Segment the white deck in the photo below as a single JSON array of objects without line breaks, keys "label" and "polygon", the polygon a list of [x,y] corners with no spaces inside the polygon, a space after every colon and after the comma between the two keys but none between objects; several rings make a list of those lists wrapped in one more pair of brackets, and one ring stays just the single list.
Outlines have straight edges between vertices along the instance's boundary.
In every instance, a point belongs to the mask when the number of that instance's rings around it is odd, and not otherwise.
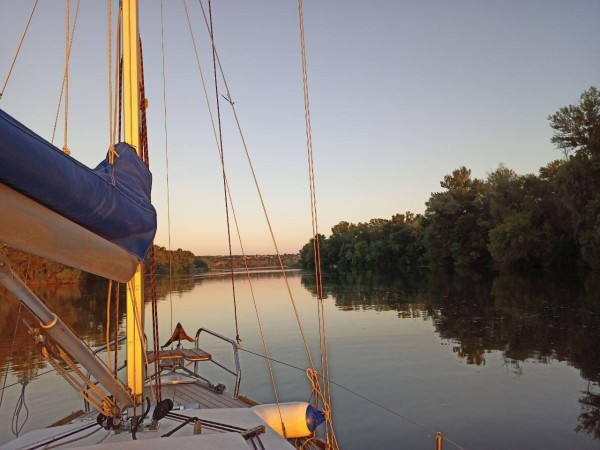
[{"label": "white deck", "polygon": [[[265,425],[265,433],[259,434],[260,442],[254,437],[253,442],[246,440],[238,433],[214,431],[203,427],[201,435],[193,435],[193,424],[186,425],[169,437],[161,437],[182,423],[167,417],[161,420],[157,431],[142,431],[137,433],[137,440],[132,440],[131,434],[126,432],[117,434],[112,431],[108,431],[96,426],[63,439],[60,448],[77,448],[100,449],[108,448],[123,449],[161,449],[167,446],[174,446],[179,449],[248,449],[261,448],[260,443],[267,449],[294,449],[292,445],[275,432],[248,408],[228,408],[224,409],[194,409],[174,411],[179,415],[201,419],[241,428],[248,430],[261,425]],[[95,418],[84,418],[67,425],[30,432],[0,448],[4,450],[29,449],[38,446],[43,449],[46,443],[51,439],[95,423]],[[52,447],[59,443],[56,442],[48,445]]]},{"label": "white deck", "polygon": [[172,385],[162,385],[162,398],[168,398],[172,399],[174,403],[184,405],[197,403],[201,409],[230,408],[247,408],[250,406],[241,401],[233,398],[233,396],[226,391],[221,394],[216,393],[208,387],[207,383],[200,381],[196,381],[193,383],[183,383]]}]

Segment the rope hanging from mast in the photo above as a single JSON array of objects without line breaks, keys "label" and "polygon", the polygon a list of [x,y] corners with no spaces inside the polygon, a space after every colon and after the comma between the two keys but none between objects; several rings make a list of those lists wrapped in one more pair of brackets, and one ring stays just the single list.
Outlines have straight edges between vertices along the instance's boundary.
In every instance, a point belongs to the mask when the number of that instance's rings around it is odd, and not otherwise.
[{"label": "rope hanging from mast", "polygon": [[[108,0],[108,54],[108,101],[109,121],[109,147],[108,156],[109,164],[113,166],[115,156],[119,157],[114,148],[115,142],[113,115],[113,90],[112,67],[112,4],[111,0]],[[117,51],[118,49],[118,42],[117,44]]]},{"label": "rope hanging from mast", "polygon": [[[62,103],[62,100],[64,93],[66,78],[67,75],[65,70],[62,81],[61,90],[58,103],[53,130],[51,141],[51,143],[54,143],[55,136]],[[80,3],[80,0],[78,0],[76,8],[75,16],[70,38],[69,49],[69,55],[72,48],[75,30],[76,28]]]},{"label": "rope hanging from mast", "polygon": [[[215,53],[220,74],[226,89],[226,98],[228,98],[236,124],[242,143],[243,148],[252,174],[252,178],[254,182],[273,245],[277,255],[279,264],[285,283],[299,329],[311,367],[314,369],[314,364],[295,302],[283,262],[266,207],[250,155],[241,126],[230,90],[220,60],[218,52],[215,47]],[[200,3],[205,23],[210,36],[210,29],[207,17],[201,0]],[[212,115],[209,104],[209,113],[212,122]],[[213,121],[213,131],[216,133]],[[196,57],[199,63],[197,52]],[[202,73],[200,68],[201,77]]]},{"label": "rope hanging from mast", "polygon": [[[139,42],[140,56],[140,91],[141,101],[140,105],[141,113],[141,139],[140,139],[142,159],[149,169],[149,154],[147,130],[147,125],[146,110],[148,106],[148,102],[145,96],[144,70],[143,59],[142,43],[140,38]],[[154,347],[154,355],[158,355],[160,351],[160,342],[158,328],[157,293],[156,286],[156,265],[154,251],[154,245],[152,245],[149,254],[150,276],[150,292],[152,312],[152,323]],[[161,377],[156,375],[156,393],[157,401],[162,401],[162,392]],[[155,374],[160,374],[160,363],[159,358],[155,358],[154,362],[155,368]],[[147,363],[147,356],[145,352],[144,353]],[[149,374],[149,368],[147,368]]]},{"label": "rope hanging from mast", "polygon": [[310,115],[309,95],[307,71],[306,54],[303,14],[303,0],[298,0],[298,7],[301,51],[305,118],[306,137],[311,205],[311,212],[313,239],[313,245],[316,287],[317,293],[317,305],[319,332],[321,365],[324,381],[321,388],[318,372],[307,370],[307,375],[311,381],[315,395],[315,401],[318,405],[318,398],[320,394],[326,419],[326,435],[328,447],[338,448],[332,421],[331,395],[329,379],[329,369],[323,296],[321,260],[318,223],[317,202],[314,169],[314,164]]},{"label": "rope hanging from mast", "polygon": [[[231,192],[228,182],[223,159],[221,160],[226,189],[229,199],[240,245],[243,256],[246,274],[249,284],[252,300],[256,315],[262,342],[266,357],[272,385],[284,436],[286,435],[286,431],[281,412],[279,398],[275,383],[271,362],[269,357],[265,338],[255,297],[252,283],[247,262],[247,258],[244,249]],[[220,142],[217,135],[212,112],[201,67],[191,23],[187,7],[186,0],[182,0],[184,5],[187,20],[191,38],[194,49],[208,110],[219,155],[221,155],[220,146]],[[212,40],[212,35],[205,16],[205,22]],[[218,55],[213,43],[214,54],[218,60]],[[200,6],[203,8],[201,1]]]},{"label": "rope hanging from mast", "polygon": [[234,274],[234,262],[232,252],[231,235],[226,180],[224,157],[222,131],[220,107],[217,73],[216,62],[216,51],[214,41],[211,0],[208,0],[208,4],[210,21],[210,31],[212,46],[212,51],[215,91],[217,115],[219,138],[219,150],[221,162],[223,180],[224,200],[226,216],[229,255],[230,269],[234,309],[234,313],[236,333],[236,341],[240,346],[241,340],[239,333],[239,329],[237,313],[237,307]]},{"label": "rope hanging from mast", "polygon": [[170,204],[169,164],[168,143],[167,111],[166,90],[166,74],[164,36],[164,23],[163,0],[161,0],[161,38],[162,60],[163,97],[164,122],[165,142],[166,183],[167,207],[167,223],[168,245],[169,280],[169,295],[170,317],[170,330],[173,330],[173,317],[172,288],[172,263],[171,240],[171,227]]},{"label": "rope hanging from mast", "polygon": [[64,128],[64,143],[63,150],[67,155],[71,154],[67,144],[68,142],[68,112],[69,90],[69,68],[70,46],[70,38],[69,34],[70,22],[70,0],[66,0],[66,34],[65,57],[65,100],[64,119],[65,123]]}]

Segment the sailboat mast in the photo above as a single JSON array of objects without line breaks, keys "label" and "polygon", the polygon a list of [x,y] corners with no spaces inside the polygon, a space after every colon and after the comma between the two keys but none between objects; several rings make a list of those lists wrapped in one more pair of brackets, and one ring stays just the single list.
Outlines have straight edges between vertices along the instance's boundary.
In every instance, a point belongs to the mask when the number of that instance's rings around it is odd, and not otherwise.
[{"label": "sailboat mast", "polygon": [[[138,0],[122,0],[123,70],[123,94],[124,140],[136,150],[137,154],[141,157],[140,134],[140,74],[138,12]],[[140,406],[143,402],[143,386],[144,376],[143,353],[143,333],[144,321],[142,264],[140,263],[133,278],[129,281],[127,291],[127,317],[126,321],[127,333],[127,381],[136,405]],[[135,411],[134,415],[141,415],[142,411]]]}]

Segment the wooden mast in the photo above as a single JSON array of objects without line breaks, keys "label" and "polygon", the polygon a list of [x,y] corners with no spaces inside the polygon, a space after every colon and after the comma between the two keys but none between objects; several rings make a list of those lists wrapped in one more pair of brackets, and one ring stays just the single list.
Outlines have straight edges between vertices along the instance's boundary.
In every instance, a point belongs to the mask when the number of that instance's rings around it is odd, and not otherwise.
[{"label": "wooden mast", "polygon": [[[137,0],[122,0],[123,14],[122,18],[123,54],[123,90],[124,140],[136,150],[137,154],[141,157],[140,134],[140,64],[139,53],[138,4]],[[142,264],[139,263],[134,277],[129,281],[127,289],[127,317],[126,321],[127,333],[127,383],[137,407],[143,404],[143,387],[144,375],[143,352],[144,345],[143,338],[144,317]],[[138,416],[142,414],[143,410],[135,410],[133,415]]]}]

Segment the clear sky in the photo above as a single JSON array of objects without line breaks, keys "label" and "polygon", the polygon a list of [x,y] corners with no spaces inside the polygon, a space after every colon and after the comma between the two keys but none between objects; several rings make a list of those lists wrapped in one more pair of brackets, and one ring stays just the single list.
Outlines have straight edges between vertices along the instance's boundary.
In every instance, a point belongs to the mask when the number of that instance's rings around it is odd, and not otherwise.
[{"label": "clear sky", "polygon": [[[474,176],[483,177],[501,163],[524,175],[562,156],[550,143],[552,133],[546,117],[562,106],[577,102],[580,94],[592,85],[600,86],[600,3],[596,0],[457,1],[304,0],[304,12],[320,231],[326,234],[338,221],[365,221],[409,210],[422,214],[431,192],[439,191],[441,178],[462,164],[472,169]],[[295,253],[311,235],[297,4],[295,0],[213,0],[213,11],[216,42],[281,250]],[[172,247],[189,249],[198,254],[225,254],[227,243],[220,167],[182,2],[165,0],[165,32]],[[108,145],[107,2],[82,0],[70,63],[69,146],[74,157],[93,167],[104,157]],[[50,141],[64,67],[65,0],[41,0],[0,107]],[[139,6],[147,91],[151,168],[154,175],[153,201],[160,215],[156,243],[167,246],[164,119],[163,115],[160,16],[160,0],[146,0]],[[251,254],[274,252],[229,107],[222,103],[226,165],[246,251]],[[3,83],[33,1],[0,0],[0,78]],[[214,91],[210,45],[197,0],[187,2],[213,106]],[[62,147],[64,123],[61,112],[55,145]],[[77,1],[71,0],[72,18]]]}]

